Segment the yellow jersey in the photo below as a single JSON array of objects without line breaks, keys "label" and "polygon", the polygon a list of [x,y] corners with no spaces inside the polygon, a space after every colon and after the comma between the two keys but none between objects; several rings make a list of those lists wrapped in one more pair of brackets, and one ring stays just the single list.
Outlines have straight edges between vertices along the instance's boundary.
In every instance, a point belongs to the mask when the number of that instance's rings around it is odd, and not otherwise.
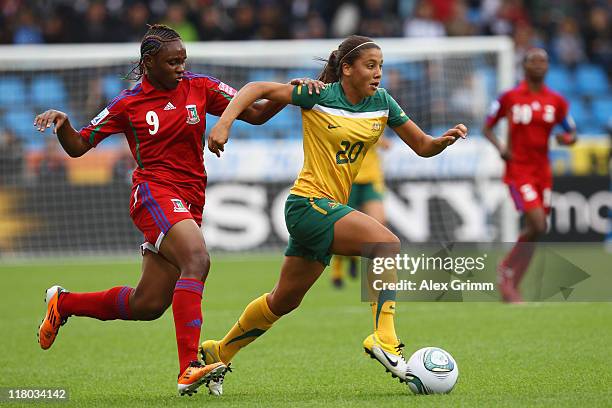
[{"label": "yellow jersey", "polygon": [[309,95],[306,87],[295,86],[292,96],[292,104],[302,107],[304,165],[290,192],[297,196],[332,199],[343,204],[347,203],[353,181],[360,169],[365,155],[378,140],[387,124],[392,127],[397,127],[410,120],[397,103],[383,88],[379,88],[373,96],[365,98],[357,104],[353,105],[346,99],[340,82],[329,84],[318,94]]},{"label": "yellow jersey", "polygon": [[382,169],[382,166],[377,146],[375,144],[368,152],[365,156],[359,171],[352,184],[369,184],[382,185],[384,182],[384,177]]}]

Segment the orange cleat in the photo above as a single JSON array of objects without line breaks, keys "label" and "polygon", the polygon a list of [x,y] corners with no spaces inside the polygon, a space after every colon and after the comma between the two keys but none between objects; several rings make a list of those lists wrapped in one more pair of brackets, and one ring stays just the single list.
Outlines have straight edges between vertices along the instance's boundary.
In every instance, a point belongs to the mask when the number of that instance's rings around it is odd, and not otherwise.
[{"label": "orange cleat", "polygon": [[59,313],[58,308],[58,301],[61,294],[69,292],[60,286],[56,285],[47,289],[46,293],[45,302],[47,305],[47,309],[46,314],[38,329],[38,341],[42,349],[45,350],[50,348],[54,342],[60,327],[66,323],[67,319],[62,317]]},{"label": "orange cleat", "polygon": [[186,394],[190,396],[194,393],[196,393],[199,387],[204,384],[208,385],[209,381],[218,381],[224,375],[227,370],[226,365],[220,362],[204,365],[198,361],[192,361],[183,373],[179,376],[178,383],[178,389],[179,395],[184,395]]}]

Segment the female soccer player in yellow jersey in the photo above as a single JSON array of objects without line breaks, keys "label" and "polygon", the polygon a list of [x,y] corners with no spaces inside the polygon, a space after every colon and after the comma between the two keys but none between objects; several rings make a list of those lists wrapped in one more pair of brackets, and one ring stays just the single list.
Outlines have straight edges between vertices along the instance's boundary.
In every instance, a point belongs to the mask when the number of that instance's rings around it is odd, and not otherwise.
[{"label": "female soccer player in yellow jersey", "polygon": [[[408,146],[421,156],[428,157],[438,154],[458,139],[467,137],[467,128],[461,123],[437,138],[427,135],[406,115],[386,90],[381,88],[383,57],[380,47],[368,37],[352,36],[341,43],[338,49],[333,51],[319,79],[328,85],[318,94],[308,92],[304,87],[267,82],[249,83],[234,97],[209,135],[208,148],[219,157],[224,149],[232,123],[252,102],[263,98],[302,107],[304,158],[303,168],[290,192],[285,208],[285,218],[290,237],[279,279],[274,289],[251,302],[224,338],[218,341],[208,340],[201,344],[201,356],[206,363],[221,361],[228,364],[239,350],[267,331],[279,318],[297,308],[304,296],[329,263],[332,254],[359,256],[365,244],[374,243],[374,251],[363,255],[371,257],[395,256],[400,251],[400,241],[393,233],[373,218],[346,205],[354,178],[368,149],[376,143],[388,124]],[[373,309],[375,331],[364,340],[364,349],[401,381],[405,381],[407,364],[402,353],[402,346],[394,329],[395,292],[382,291]],[[210,391],[217,393],[222,392],[217,388]]]}]

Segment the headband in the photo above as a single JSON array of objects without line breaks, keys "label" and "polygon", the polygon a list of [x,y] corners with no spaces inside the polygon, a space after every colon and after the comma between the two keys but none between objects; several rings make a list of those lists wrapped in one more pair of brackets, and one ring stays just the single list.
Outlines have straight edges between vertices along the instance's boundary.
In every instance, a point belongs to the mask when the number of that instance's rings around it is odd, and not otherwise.
[{"label": "headband", "polygon": [[372,41],[368,41],[363,43],[362,43],[352,49],[343,56],[338,63],[338,67],[341,67],[342,62],[344,59],[345,58],[354,51],[364,45],[369,44],[375,44],[376,46],[376,43]]}]

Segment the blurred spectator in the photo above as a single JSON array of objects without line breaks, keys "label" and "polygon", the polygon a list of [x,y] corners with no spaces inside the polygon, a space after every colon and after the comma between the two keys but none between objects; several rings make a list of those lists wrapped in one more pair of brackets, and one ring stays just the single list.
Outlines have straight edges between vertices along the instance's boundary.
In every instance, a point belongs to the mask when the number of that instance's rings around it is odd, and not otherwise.
[{"label": "blurred spectator", "polygon": [[458,0],[454,2],[446,27],[447,36],[471,36],[477,34],[476,27],[469,21],[468,12],[468,6],[464,0]]},{"label": "blurred spectator", "polygon": [[150,12],[145,3],[141,1],[138,1],[128,6],[125,16],[126,20],[123,29],[124,35],[122,40],[128,42],[140,42],[147,29],[147,25],[151,18]]},{"label": "blurred spectator", "polygon": [[326,25],[324,21],[317,12],[311,12],[306,18],[306,24],[293,24],[293,38],[298,39],[312,39],[327,38],[327,29]]},{"label": "blurred spectator", "polygon": [[522,0],[501,0],[501,2],[497,2],[496,0],[490,1],[484,3],[493,3],[499,7],[490,10],[495,10],[495,14],[488,19],[488,23],[486,29],[487,32],[494,35],[511,35],[513,31],[513,27],[518,24],[524,23],[528,23],[527,13],[526,12],[523,5]]},{"label": "blurred spectator", "polygon": [[234,10],[234,27],[230,30],[227,40],[246,40],[253,39],[257,30],[255,18],[255,13],[252,5],[248,3],[242,3]]},{"label": "blurred spectator", "polygon": [[400,24],[397,17],[391,13],[390,7],[386,5],[385,0],[364,0],[364,9],[361,14],[362,16],[359,33],[369,37],[392,37],[397,36],[401,33]]},{"label": "blurred spectator", "polygon": [[590,60],[603,66],[607,71],[609,78],[612,79],[612,30],[610,26],[612,17],[610,11],[612,5],[606,9],[603,7],[595,7],[590,11],[587,25],[585,30],[586,46],[586,51]]},{"label": "blurred spectator", "polygon": [[169,5],[164,18],[164,23],[176,30],[185,42],[193,42],[198,40],[198,34],[195,27],[187,18],[187,9],[184,3],[177,2]]},{"label": "blurred spectator", "polygon": [[24,151],[22,141],[12,132],[8,130],[0,129],[0,185],[7,186],[11,185],[12,186],[20,185],[23,181],[24,161]]},{"label": "blurred spectator", "polygon": [[462,0],[428,0],[432,7],[433,11],[433,16],[436,20],[446,23],[453,17],[456,3]]},{"label": "blurred spectator", "polygon": [[359,7],[355,4],[348,2],[344,2],[339,6],[334,15],[331,24],[331,33],[332,37],[341,38],[356,33],[359,25],[360,13]]},{"label": "blurred spectator", "polygon": [[75,40],[69,38],[69,34],[66,29],[64,20],[55,12],[53,12],[43,21],[43,37],[45,43],[67,43]]},{"label": "blurred spectator", "polygon": [[42,31],[39,25],[36,24],[32,11],[27,8],[22,8],[18,15],[17,22],[15,29],[13,42],[16,44],[33,44],[42,43],[43,41]]},{"label": "blurred spectator", "polygon": [[50,136],[46,141],[39,164],[37,175],[38,175],[38,180],[41,185],[46,186],[61,184],[67,182],[67,170],[64,156],[60,150],[60,146],[56,139]]},{"label": "blurred spectator", "polygon": [[276,4],[271,1],[267,1],[258,8],[259,26],[255,38],[263,40],[285,39],[289,38],[288,29],[285,24],[286,20],[281,17],[287,13],[282,8],[281,4]]},{"label": "blurred spectator", "polygon": [[442,23],[434,19],[434,10],[431,4],[426,0],[421,0],[416,6],[414,16],[406,21],[404,27],[404,36],[409,37],[438,37],[445,36],[445,29]]},{"label": "blurred spectator", "polygon": [[114,34],[118,32],[113,27],[114,23],[108,15],[105,5],[101,2],[95,2],[91,3],[87,9],[83,26],[82,31],[78,37],[82,42],[97,43],[114,42],[116,39]]},{"label": "blurred spectator", "polygon": [[225,39],[226,33],[223,27],[227,26],[227,22],[224,23],[225,17],[218,8],[214,6],[201,9],[198,30],[198,36],[201,41],[219,41]]},{"label": "blurred spectator", "polygon": [[580,37],[577,23],[572,17],[566,17],[561,23],[555,36],[553,42],[553,47],[554,53],[559,62],[572,69],[576,67],[577,64],[583,62],[585,55],[583,43]]}]

